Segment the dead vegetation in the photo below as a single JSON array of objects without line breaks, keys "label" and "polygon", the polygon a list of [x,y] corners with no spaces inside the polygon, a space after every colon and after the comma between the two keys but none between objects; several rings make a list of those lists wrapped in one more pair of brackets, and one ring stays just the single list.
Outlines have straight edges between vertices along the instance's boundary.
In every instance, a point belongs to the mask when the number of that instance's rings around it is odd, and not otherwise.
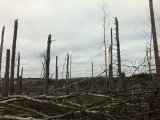
[{"label": "dead vegetation", "polygon": [[[30,81],[30,85],[32,86],[32,90],[30,87],[23,87],[23,95],[15,95],[9,96],[0,100],[0,109],[1,119],[15,119],[13,120],[20,119],[18,120],[27,119],[44,119],[48,120],[53,119],[77,119],[106,120],[120,120],[118,119],[127,120],[134,120],[132,119],[141,120],[146,120],[151,117],[153,113],[155,114],[159,112],[159,109],[154,108],[153,110],[150,109],[150,105],[152,96],[152,87],[151,89],[152,83],[152,77],[148,75],[139,75],[134,77],[120,79],[112,78],[110,81],[116,80],[115,81],[114,85],[119,85],[112,88],[107,89],[102,85],[106,82],[104,78],[94,78],[93,82],[95,83],[91,84],[91,78],[79,80],[78,79],[68,85],[63,87],[65,80],[61,80],[58,84],[60,85],[56,87],[58,89],[54,89],[57,83],[55,81],[51,81],[49,88],[48,94],[45,94],[45,90],[40,92],[42,86],[44,86],[42,82],[38,81],[34,82]],[[70,94],[66,95],[66,90],[64,89],[69,89]],[[27,80],[23,82],[23,86],[27,86]],[[114,83],[110,82],[110,87]],[[28,89],[28,95],[25,93]],[[93,91],[91,90],[93,84],[93,88],[94,87]]]}]

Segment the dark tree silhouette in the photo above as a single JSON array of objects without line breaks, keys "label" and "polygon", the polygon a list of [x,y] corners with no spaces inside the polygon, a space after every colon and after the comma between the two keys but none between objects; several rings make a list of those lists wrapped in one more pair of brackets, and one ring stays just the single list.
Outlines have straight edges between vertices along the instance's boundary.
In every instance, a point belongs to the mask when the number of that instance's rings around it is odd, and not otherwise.
[{"label": "dark tree silhouette", "polygon": [[117,18],[115,18],[116,31],[116,35],[117,47],[117,54],[118,68],[118,76],[121,77],[121,62],[120,49],[119,35],[119,23]]},{"label": "dark tree silhouette", "polygon": [[4,92],[4,97],[7,97],[9,93],[9,75],[10,61],[10,49],[7,49],[6,58],[6,62],[5,75],[5,85],[4,89],[5,87]]},{"label": "dark tree silhouette", "polygon": [[48,38],[47,49],[47,53],[46,66],[46,70],[45,83],[45,91],[47,94],[49,87],[49,74],[51,73],[49,73],[50,59],[50,51],[51,39],[51,35],[49,35]]},{"label": "dark tree silhouette", "polygon": [[153,38],[154,52],[155,57],[156,69],[156,73],[159,74],[160,74],[160,64],[158,51],[157,36],[155,23],[154,12],[153,5],[153,1],[151,0],[149,0],[150,15],[151,23],[152,34]]},{"label": "dark tree silhouette", "polygon": [[16,45],[17,35],[18,23],[18,19],[16,19],[14,25],[14,33],[13,38],[12,51],[11,65],[11,71],[10,75],[11,73],[10,78],[10,94],[13,95],[14,93],[14,75],[15,61]]}]

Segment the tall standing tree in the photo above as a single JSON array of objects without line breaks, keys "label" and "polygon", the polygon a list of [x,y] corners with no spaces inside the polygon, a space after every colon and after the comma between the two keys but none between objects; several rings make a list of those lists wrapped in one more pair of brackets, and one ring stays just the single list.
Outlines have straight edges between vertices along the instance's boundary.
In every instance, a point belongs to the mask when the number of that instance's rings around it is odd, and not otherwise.
[{"label": "tall standing tree", "polygon": [[55,77],[57,84],[58,82],[58,56],[56,56],[56,77]]},{"label": "tall standing tree", "polygon": [[4,34],[5,30],[5,26],[3,26],[2,31],[1,41],[0,54],[0,89],[2,96],[3,94],[3,84],[1,78],[1,70],[2,58],[3,48]]},{"label": "tall standing tree", "polygon": [[7,97],[9,93],[9,74],[10,60],[10,49],[7,49],[6,58],[6,62],[5,75],[5,83],[4,87],[5,85],[4,89],[5,87],[4,92],[4,97]]},{"label": "tall standing tree", "polygon": [[112,78],[113,76],[113,51],[112,53],[113,49],[113,41],[112,28],[111,29],[111,44],[109,48],[109,77]]},{"label": "tall standing tree", "polygon": [[[56,79],[55,83],[55,87],[57,90],[58,84],[58,56],[56,56],[56,68],[55,72],[56,70],[55,77],[55,81]],[[54,93],[57,95],[57,92]]]},{"label": "tall standing tree", "polygon": [[117,18],[115,18],[116,31],[116,35],[117,49],[117,54],[118,68],[118,76],[121,77],[121,61],[120,48],[119,35],[119,23]]},{"label": "tall standing tree", "polygon": [[47,48],[47,52],[46,65],[46,70],[45,83],[45,91],[47,94],[49,87],[49,77],[50,71],[49,73],[50,59],[50,53],[51,39],[51,35],[48,36]]},{"label": "tall standing tree", "polygon": [[92,64],[92,78],[91,89],[93,92],[93,61]]},{"label": "tall standing tree", "polygon": [[10,78],[10,94],[13,95],[14,93],[14,75],[15,61],[16,45],[17,35],[18,23],[18,19],[16,19],[14,25],[14,33],[13,37],[12,50],[11,66],[11,71],[10,75],[11,73]]},{"label": "tall standing tree", "polygon": [[103,1],[103,9],[102,7],[103,15],[103,40],[104,48],[105,60],[104,58],[105,62],[105,73],[106,81],[106,85],[107,87],[109,83],[107,79],[107,52],[106,39],[106,22],[108,15],[106,12],[106,1]]},{"label": "tall standing tree", "polygon": [[21,70],[21,76],[20,74],[19,79],[18,83],[19,81],[18,85],[18,89],[17,94],[21,95],[22,91],[22,84],[23,72],[23,66]]},{"label": "tall standing tree", "polygon": [[70,55],[70,80],[71,78],[71,77],[72,73],[71,75],[72,69],[72,55]]},{"label": "tall standing tree", "polygon": [[2,59],[3,47],[4,38],[5,26],[3,26],[2,31],[1,41],[0,52],[0,80],[1,78],[1,69]]},{"label": "tall standing tree", "polygon": [[[66,71],[66,86],[70,85],[69,84],[69,54],[67,54],[67,58]],[[66,89],[66,93],[68,96],[69,92],[69,88]]]},{"label": "tall standing tree", "polygon": [[17,76],[16,87],[18,93],[19,83],[19,75],[20,63],[20,52],[18,52],[18,58],[17,71]]},{"label": "tall standing tree", "polygon": [[[152,95],[150,106],[150,111],[154,111],[155,110],[160,109],[158,101],[159,101],[159,98],[156,96],[159,96],[159,88],[160,90],[159,85],[160,69],[160,62],[159,58],[158,49],[157,37],[156,28],[154,14],[153,4],[153,0],[149,0],[150,15],[151,25],[152,34],[153,40],[154,51],[155,61],[156,69],[157,77],[158,78],[154,79],[153,84],[154,82],[153,87],[153,91],[154,91]],[[157,112],[149,113],[149,115],[151,118],[152,119],[153,115],[155,119],[160,117],[158,115],[160,114],[158,110]]]},{"label": "tall standing tree", "polygon": [[154,51],[155,60],[156,68],[156,73],[159,74],[160,74],[160,63],[158,51],[157,37],[156,28],[154,15],[153,2],[152,0],[149,0],[150,15],[151,24],[152,34],[153,39]]}]

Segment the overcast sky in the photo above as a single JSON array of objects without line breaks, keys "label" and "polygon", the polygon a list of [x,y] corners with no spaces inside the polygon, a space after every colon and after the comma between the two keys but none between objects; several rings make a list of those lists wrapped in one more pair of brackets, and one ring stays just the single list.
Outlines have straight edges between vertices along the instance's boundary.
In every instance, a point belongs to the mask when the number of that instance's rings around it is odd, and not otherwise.
[{"label": "overcast sky", "polygon": [[[20,51],[21,55],[21,67],[24,66],[24,77],[40,77],[42,66],[41,62],[40,53],[45,51],[47,47],[47,43],[48,35],[51,34],[52,36],[52,40],[57,40],[51,43],[51,62],[50,71],[54,79],[55,75],[55,57],[58,56],[59,58],[58,65],[59,63],[59,76],[62,77],[63,66],[67,52],[72,56],[72,77],[80,77],[91,76],[91,66],[92,60],[94,63],[94,76],[98,75],[99,73],[103,72],[104,66],[104,54],[102,54],[103,48],[99,49],[103,41],[103,23],[102,16],[103,18],[102,7],[102,0],[0,0],[0,28],[2,28],[4,24],[6,27],[4,39],[3,64],[2,69],[4,73],[5,64],[6,50],[12,47],[13,34],[14,20],[18,19],[19,23],[18,27],[17,46],[16,52]],[[144,31],[150,33],[149,10],[148,0],[107,0],[106,4],[107,8],[106,10],[108,14],[106,30],[106,34],[107,48],[110,43],[110,27],[114,28],[114,17],[117,17],[119,21],[120,39],[121,48],[122,52],[122,60],[127,60],[133,61],[137,59],[142,60],[145,55],[145,49],[146,41],[143,36]],[[156,10],[158,10],[160,2],[156,2],[159,0],[152,0],[155,2]],[[123,67],[122,70],[128,74],[130,70]],[[122,64],[130,64],[128,63],[123,61]],[[113,44],[116,44],[115,39]]]}]

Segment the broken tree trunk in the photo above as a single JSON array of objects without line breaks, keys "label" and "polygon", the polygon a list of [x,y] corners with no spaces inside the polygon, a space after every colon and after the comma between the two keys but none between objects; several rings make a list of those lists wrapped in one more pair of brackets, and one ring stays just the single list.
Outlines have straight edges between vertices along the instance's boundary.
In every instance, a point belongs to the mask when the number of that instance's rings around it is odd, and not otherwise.
[{"label": "broken tree trunk", "polygon": [[[155,59],[156,71],[157,75],[156,76],[153,80],[153,91],[154,91],[152,96],[151,99],[150,107],[150,111],[154,111],[155,110],[160,109],[159,104],[158,100],[159,102],[160,100],[158,96],[159,96],[159,88],[160,90],[159,85],[160,69],[160,63],[159,56],[158,51],[159,53],[158,48],[157,37],[156,28],[154,14],[153,4],[153,0],[149,0],[150,16],[151,23],[152,35],[153,39],[154,53]],[[156,112],[150,113],[149,115],[151,118],[152,120],[152,117],[156,119],[156,118],[160,118],[160,112],[158,111]]]},{"label": "broken tree trunk", "polygon": [[[66,72],[66,86],[70,85],[69,84],[69,54],[67,54],[67,59]],[[66,93],[68,96],[69,92],[69,88],[66,89]]]},{"label": "broken tree trunk", "polygon": [[0,54],[0,89],[2,96],[3,94],[3,85],[1,77],[1,72],[2,58],[3,48],[4,34],[5,30],[5,26],[3,26],[2,31],[1,41]]},{"label": "broken tree trunk", "polygon": [[160,64],[158,50],[157,37],[156,28],[154,15],[153,2],[152,0],[149,0],[150,10],[150,14],[151,18],[149,19],[151,19],[151,23],[152,33],[153,38],[154,52],[155,57],[156,71],[157,74],[160,74]]},{"label": "broken tree trunk", "polygon": [[5,79],[4,92],[4,97],[7,97],[9,93],[9,75],[10,61],[10,49],[7,49],[6,58],[6,62],[5,75]]},{"label": "broken tree trunk", "polygon": [[109,48],[109,77],[112,78],[113,76],[113,53],[112,55],[113,47],[113,42],[112,31],[112,27],[111,29],[111,44]]},{"label": "broken tree trunk", "polygon": [[14,25],[14,34],[13,38],[12,51],[11,65],[11,71],[10,75],[11,73],[10,78],[10,94],[13,95],[14,93],[14,75],[15,61],[16,45],[17,35],[18,23],[18,19],[16,19]]},{"label": "broken tree trunk", "polygon": [[93,81],[94,83],[93,78],[93,61],[92,64],[92,80],[91,87],[91,91],[95,90],[93,88]]},{"label": "broken tree trunk", "polygon": [[22,93],[22,84],[23,72],[23,68],[22,66],[21,72],[21,76],[19,76],[19,81],[18,85],[19,83],[18,90],[18,94],[21,95]]},{"label": "broken tree trunk", "polygon": [[51,35],[49,35],[48,38],[47,49],[47,53],[46,66],[46,70],[45,83],[45,92],[48,93],[49,85],[49,74],[51,73],[49,73],[50,59],[50,51],[51,39]]},{"label": "broken tree trunk", "polygon": [[105,40],[103,41],[105,50],[104,49],[105,59],[105,73],[106,81],[106,85],[108,88],[108,83],[109,85],[107,78],[107,52],[106,39],[106,11],[104,9],[103,13],[104,12],[103,20],[104,24],[103,22],[103,27],[104,31],[103,29],[104,34],[103,38],[104,37],[103,39]]},{"label": "broken tree trunk", "polygon": [[111,65],[112,67],[111,58],[111,45],[109,45],[109,52],[108,50],[109,58],[109,78],[113,77],[112,76],[111,69],[112,71]]},{"label": "broken tree trunk", "polygon": [[71,75],[72,67],[71,69],[72,66],[72,55],[70,55],[70,80],[71,78],[72,73]]},{"label": "broken tree trunk", "polygon": [[55,77],[57,84],[58,82],[58,56],[56,56],[56,79]]},{"label": "broken tree trunk", "polygon": [[[55,89],[57,89],[59,84],[58,83],[58,56],[56,56],[56,67],[55,80],[56,80],[55,83]],[[54,93],[57,95],[57,92]]]},{"label": "broken tree trunk", "polygon": [[119,35],[119,25],[118,20],[119,19],[115,18],[116,31],[116,35],[117,47],[117,54],[118,68],[118,76],[121,77],[121,62],[120,49]]},{"label": "broken tree trunk", "polygon": [[92,63],[92,79],[93,77],[93,61]]},{"label": "broken tree trunk", "polygon": [[17,76],[16,87],[18,93],[19,83],[19,75],[20,63],[20,52],[18,52],[18,59],[17,72]]}]

